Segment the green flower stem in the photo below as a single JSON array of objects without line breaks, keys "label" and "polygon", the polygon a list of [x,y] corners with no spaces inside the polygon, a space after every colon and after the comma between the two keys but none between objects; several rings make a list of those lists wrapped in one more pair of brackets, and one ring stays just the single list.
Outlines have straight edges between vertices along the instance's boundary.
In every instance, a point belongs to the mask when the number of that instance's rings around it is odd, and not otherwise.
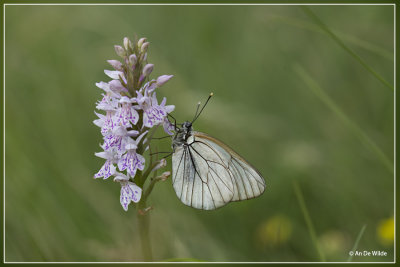
[{"label": "green flower stem", "polygon": [[145,192],[142,197],[146,200],[148,196],[149,196],[153,189],[155,184],[157,181],[156,179],[152,179],[150,184]]},{"label": "green flower stem", "polygon": [[163,179],[160,178],[162,177],[155,177],[155,174],[154,176],[151,180],[151,182],[149,186],[148,185],[147,189],[143,195],[142,198],[144,198],[144,200],[146,200],[148,196],[149,196],[153,189],[155,184]]},{"label": "green flower stem", "polygon": [[152,164],[150,163],[149,167],[146,170],[143,174],[141,179],[140,181],[140,185],[138,186],[143,186],[147,178],[153,169],[157,166],[159,162],[157,161]]},{"label": "green flower stem", "polygon": [[[142,252],[143,257],[144,261],[152,261],[152,251],[149,233],[150,223],[150,213],[146,211],[147,206],[146,201],[149,193],[142,193],[142,196],[137,206],[137,211],[138,225],[141,244]],[[153,166],[149,166],[145,173],[138,172],[135,178],[138,185],[142,188],[142,192],[148,192],[150,189],[145,190],[144,183],[147,177],[150,173],[154,167],[154,163]]]},{"label": "green flower stem", "polygon": [[[150,225],[150,213],[145,211],[147,207],[146,202],[148,194],[144,198],[144,192],[148,192],[148,188],[147,191],[144,186],[146,180],[148,176],[154,168],[156,166],[157,162],[153,164],[153,158],[154,157],[150,156],[150,162],[149,166],[145,172],[138,170],[135,177],[135,182],[142,190],[142,196],[137,206],[136,204],[137,209],[138,229],[140,237],[142,252],[143,257],[144,261],[153,261],[152,255],[152,251],[149,233]],[[138,152],[140,149],[140,153],[142,153],[144,149],[142,143],[138,148]]]},{"label": "green flower stem", "polygon": [[146,207],[146,199],[142,198],[137,206],[137,214],[141,244],[144,261],[153,261],[153,259],[151,245],[149,234],[150,220],[150,213],[148,212],[143,212],[143,211]]},{"label": "green flower stem", "polygon": [[[156,161],[154,162],[151,149],[151,146],[149,146],[150,155],[150,159],[149,166],[146,170],[142,175],[140,175],[138,180],[136,180],[137,183],[142,189],[147,178],[155,167],[156,167],[159,162],[158,162],[156,157]],[[152,139],[154,134],[156,131],[158,127],[158,124],[149,135],[148,133],[148,142],[150,143]],[[139,147],[142,149],[141,153],[144,150],[142,145]]]},{"label": "green flower stem", "polygon": [[[150,156],[150,162],[149,166],[145,172],[138,171],[136,174],[135,179],[137,185],[142,188],[142,196],[137,206],[137,211],[138,225],[142,251],[144,261],[153,261],[152,255],[152,251],[149,233],[150,223],[150,213],[145,211],[147,207],[146,202],[148,196],[151,191],[151,189],[149,193],[149,188],[155,187],[150,185],[146,190],[144,184],[147,178],[151,172],[157,164],[157,162],[153,163],[153,158],[154,157]],[[142,149],[142,146],[139,147]]]},{"label": "green flower stem", "polygon": [[[148,212],[147,207],[146,201],[153,189],[156,182],[160,180],[159,178],[155,178],[156,176],[156,170],[153,175],[153,176],[149,185],[145,189],[145,183],[148,177],[159,163],[159,162],[154,160],[152,154],[150,156],[148,168],[144,172],[138,171],[135,177],[136,184],[142,188],[142,196],[137,206],[137,214],[139,230],[142,250],[142,254],[145,261],[153,261],[152,251],[149,233],[150,223],[150,212]],[[141,144],[138,148],[142,154],[145,147]],[[152,138],[155,130],[150,133],[149,140],[148,142],[150,142]],[[151,154],[151,147],[150,149],[150,154]]]}]

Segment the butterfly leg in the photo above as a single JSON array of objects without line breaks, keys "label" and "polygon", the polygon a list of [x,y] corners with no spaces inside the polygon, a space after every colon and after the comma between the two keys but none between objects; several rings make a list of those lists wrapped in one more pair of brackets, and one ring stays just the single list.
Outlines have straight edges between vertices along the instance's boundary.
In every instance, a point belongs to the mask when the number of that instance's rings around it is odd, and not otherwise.
[{"label": "butterfly leg", "polygon": [[154,137],[151,139],[161,140],[159,139],[164,139],[170,137],[170,138],[173,136],[168,135],[167,136],[159,137]]},{"label": "butterfly leg", "polygon": [[150,156],[158,154],[167,154],[165,153],[169,154],[167,155],[162,158],[166,158],[172,155],[174,152],[156,152],[149,154]]}]

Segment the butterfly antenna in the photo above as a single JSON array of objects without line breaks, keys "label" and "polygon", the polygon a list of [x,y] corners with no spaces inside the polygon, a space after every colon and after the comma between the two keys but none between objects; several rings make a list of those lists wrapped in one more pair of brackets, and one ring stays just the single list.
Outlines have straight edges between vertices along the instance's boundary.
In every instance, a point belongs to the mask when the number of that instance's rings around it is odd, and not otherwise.
[{"label": "butterfly antenna", "polygon": [[196,114],[192,122],[191,121],[192,125],[197,119],[200,115],[209,101],[210,99],[213,95],[213,93],[211,92],[202,108],[201,109],[199,113],[197,113],[198,108],[199,110],[200,103],[198,103],[197,110],[196,109]]},{"label": "butterfly antenna", "polygon": [[199,108],[201,104],[200,100],[197,105],[196,111],[194,117],[192,121],[194,121],[197,116],[199,109]]},{"label": "butterfly antenna", "polygon": [[174,121],[174,129],[177,129],[177,125],[176,120],[172,115],[168,113],[168,116],[172,118]]}]

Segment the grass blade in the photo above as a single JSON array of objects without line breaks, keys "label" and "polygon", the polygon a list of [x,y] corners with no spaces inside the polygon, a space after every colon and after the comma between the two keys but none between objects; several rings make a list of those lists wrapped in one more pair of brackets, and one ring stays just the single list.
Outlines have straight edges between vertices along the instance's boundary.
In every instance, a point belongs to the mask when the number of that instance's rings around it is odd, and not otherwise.
[{"label": "grass blade", "polygon": [[385,154],[376,144],[376,143],[367,136],[355,123],[351,121],[348,117],[339,107],[319,86],[306,72],[300,65],[297,64],[293,66],[295,71],[299,76],[308,86],[314,94],[336,114],[353,132],[371,151],[375,153],[378,158],[392,174],[394,171],[394,167],[392,162]]},{"label": "grass blade", "polygon": [[317,239],[316,233],[312,222],[307,209],[300,187],[296,181],[293,181],[293,187],[302,212],[308,228],[310,235],[312,241],[319,255],[321,261],[325,263],[326,259]]},{"label": "grass blade", "polygon": [[366,69],[372,74],[387,87],[393,91],[394,91],[394,89],[392,85],[388,83],[385,79],[376,72],[366,63],[354,52],[343,43],[324,23],[320,20],[318,16],[313,13],[307,6],[300,6],[303,10],[310,18],[314,20],[319,27],[324,31],[341,47],[346,51],[354,58]]},{"label": "grass blade", "polygon": [[367,225],[365,224],[364,224],[359,233],[353,247],[351,251],[353,252],[353,254],[350,255],[347,261],[347,262],[351,262],[354,255],[354,252],[355,252],[358,247],[358,245],[365,231]]},{"label": "grass blade", "polygon": [[[348,43],[363,49],[378,56],[382,57],[393,62],[394,58],[393,52],[388,51],[384,48],[376,44],[361,39],[349,34],[343,32],[335,31],[338,38]],[[270,18],[280,23],[285,23],[286,25],[309,31],[327,35],[327,33],[314,23],[286,16],[273,15]]]}]

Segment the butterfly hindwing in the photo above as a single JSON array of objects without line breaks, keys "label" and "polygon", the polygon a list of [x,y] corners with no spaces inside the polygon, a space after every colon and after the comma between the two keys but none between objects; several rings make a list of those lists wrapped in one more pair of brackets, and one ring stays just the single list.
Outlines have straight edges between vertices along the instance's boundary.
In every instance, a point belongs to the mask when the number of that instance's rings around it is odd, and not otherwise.
[{"label": "butterfly hindwing", "polygon": [[222,158],[224,158],[227,163],[227,165],[233,179],[234,189],[234,195],[231,201],[238,201],[250,199],[256,197],[260,195],[264,192],[266,186],[264,179],[259,172],[238,154],[221,141],[210,136],[204,133],[194,132],[196,139],[209,144],[212,148],[213,146],[217,152],[218,151]]},{"label": "butterfly hindwing", "polygon": [[253,168],[246,163],[248,162],[243,162],[242,160],[235,157],[232,157],[229,165],[229,169],[233,175],[234,179],[235,193],[232,201],[237,201],[250,199],[256,197],[260,195],[264,192],[265,188],[265,182],[261,175]]}]

